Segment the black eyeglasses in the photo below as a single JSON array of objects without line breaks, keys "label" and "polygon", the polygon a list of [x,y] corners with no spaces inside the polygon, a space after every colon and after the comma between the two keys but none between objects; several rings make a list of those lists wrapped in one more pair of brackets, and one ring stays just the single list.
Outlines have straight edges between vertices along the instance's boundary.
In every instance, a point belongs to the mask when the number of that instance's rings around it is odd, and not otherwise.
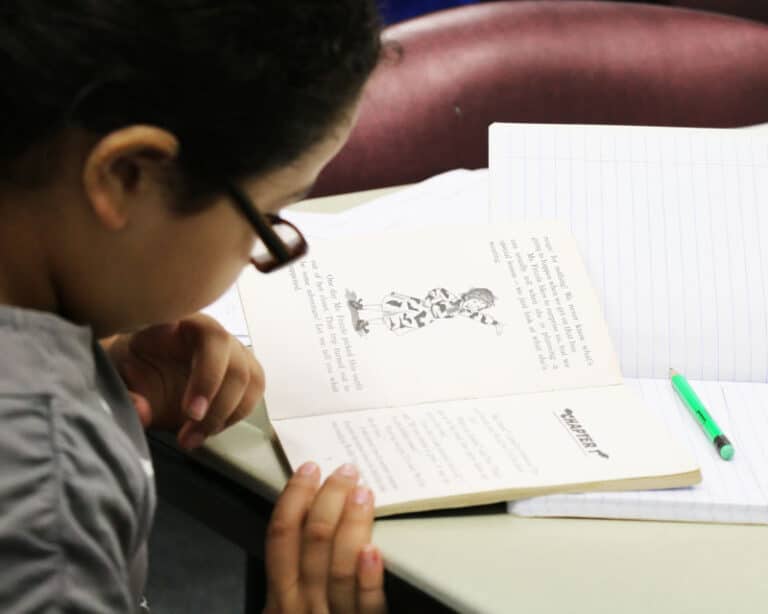
[{"label": "black eyeglasses", "polygon": [[264,214],[260,212],[251,200],[244,192],[234,185],[230,185],[226,188],[228,194],[251,224],[257,237],[250,258],[252,264],[262,273],[269,273],[302,257],[308,250],[307,242],[301,233],[293,224],[274,214]]}]

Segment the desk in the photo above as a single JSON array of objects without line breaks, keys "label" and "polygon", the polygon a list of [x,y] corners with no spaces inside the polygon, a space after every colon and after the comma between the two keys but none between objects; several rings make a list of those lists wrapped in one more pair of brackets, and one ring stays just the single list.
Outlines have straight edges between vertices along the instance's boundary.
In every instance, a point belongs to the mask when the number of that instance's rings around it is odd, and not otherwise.
[{"label": "desk", "polygon": [[[714,525],[686,523],[561,519],[528,519],[509,516],[498,506],[378,520],[374,530],[374,540],[383,552],[391,582],[400,593],[413,587],[411,607],[395,610],[420,612],[447,611],[438,602],[462,612],[541,614],[598,613],[618,614],[755,613],[768,611],[768,526]],[[286,474],[270,440],[263,408],[259,408],[251,418],[210,440],[191,460],[180,456],[159,439],[153,439],[160,493],[254,555],[261,551],[269,502],[283,486]],[[300,208],[322,212],[344,209],[390,190],[374,191],[305,201]],[[209,496],[182,497],[180,493],[194,484],[209,484]],[[252,588],[260,590],[258,573],[252,569]]]}]

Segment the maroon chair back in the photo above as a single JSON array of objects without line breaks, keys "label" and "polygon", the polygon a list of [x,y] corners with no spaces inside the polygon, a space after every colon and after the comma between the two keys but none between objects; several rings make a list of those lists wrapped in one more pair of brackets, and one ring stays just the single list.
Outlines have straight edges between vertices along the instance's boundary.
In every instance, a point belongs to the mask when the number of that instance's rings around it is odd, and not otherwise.
[{"label": "maroon chair back", "polygon": [[675,6],[688,7],[708,11],[723,13],[766,22],[768,22],[768,3],[764,0],[673,0],[668,3]]},{"label": "maroon chair back", "polygon": [[455,167],[474,168],[487,166],[487,126],[494,121],[733,127],[768,121],[768,25],[716,14],[664,6],[575,0],[571,1],[515,1],[470,5],[424,16],[387,28],[385,36],[392,46],[368,83],[362,99],[359,120],[347,144],[322,174],[312,195],[346,192],[416,181]]}]

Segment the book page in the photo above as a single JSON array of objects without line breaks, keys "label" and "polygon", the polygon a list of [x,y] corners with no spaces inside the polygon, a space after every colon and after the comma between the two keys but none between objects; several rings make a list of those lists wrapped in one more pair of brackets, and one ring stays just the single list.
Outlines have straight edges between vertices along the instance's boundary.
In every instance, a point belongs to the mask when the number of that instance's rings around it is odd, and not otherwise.
[{"label": "book page", "polygon": [[625,376],[664,378],[670,365],[694,379],[766,382],[768,378],[768,208],[768,141],[764,131],[606,126],[495,124],[490,128],[491,220],[506,221],[522,218],[558,218],[568,223],[584,254],[588,270],[600,297]]},{"label": "book page", "polygon": [[613,386],[485,399],[422,404],[418,406],[378,409],[282,420],[273,423],[283,448],[293,468],[308,460],[318,462],[325,476],[343,462],[352,462],[360,469],[362,481],[374,491],[378,513],[383,514],[455,505],[486,503],[537,492],[622,487],[613,481],[654,478],[656,486],[689,484],[699,480],[695,463],[625,386]]},{"label": "book page", "polygon": [[572,238],[560,225],[528,223],[522,225],[459,229],[445,228],[356,240],[315,241],[308,256],[287,270],[264,276],[248,271],[240,278],[239,287],[254,348],[267,373],[266,401],[271,419],[381,407],[391,407],[428,402],[615,384],[621,379],[602,314]]},{"label": "book page", "polygon": [[[385,231],[404,229],[408,230],[433,225],[437,219],[441,225],[454,224],[463,226],[472,221],[479,225],[487,225],[484,205],[488,199],[488,169],[476,170],[457,169],[433,177],[414,185],[337,214],[307,212],[295,207],[289,207],[282,211],[282,216],[298,226],[309,241],[372,234],[379,234]],[[217,320],[244,345],[251,346],[246,323],[237,287],[233,287],[202,311]]]},{"label": "book page", "polygon": [[512,502],[509,507],[512,513],[528,516],[571,516],[749,523],[768,523],[768,475],[765,470],[768,465],[768,385],[747,383],[692,382],[694,388],[734,447],[735,455],[731,461],[724,461],[675,393],[668,380],[628,380],[627,384],[639,393],[644,402],[665,425],[674,438],[689,450],[701,468],[702,483],[683,489],[554,495]]}]

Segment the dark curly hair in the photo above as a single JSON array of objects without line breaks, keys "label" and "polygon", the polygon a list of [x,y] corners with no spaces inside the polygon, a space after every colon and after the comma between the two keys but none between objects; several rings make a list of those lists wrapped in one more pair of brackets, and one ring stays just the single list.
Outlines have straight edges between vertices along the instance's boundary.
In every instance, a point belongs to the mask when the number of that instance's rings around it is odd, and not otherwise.
[{"label": "dark curly hair", "polygon": [[156,125],[174,133],[180,141],[179,168],[188,196],[199,197],[219,192],[226,182],[267,171],[290,162],[323,137],[355,99],[380,55],[380,24],[374,0],[3,0],[0,4],[0,179],[13,179],[14,162],[36,145],[45,144],[68,128],[77,127],[98,135],[135,123]]}]

